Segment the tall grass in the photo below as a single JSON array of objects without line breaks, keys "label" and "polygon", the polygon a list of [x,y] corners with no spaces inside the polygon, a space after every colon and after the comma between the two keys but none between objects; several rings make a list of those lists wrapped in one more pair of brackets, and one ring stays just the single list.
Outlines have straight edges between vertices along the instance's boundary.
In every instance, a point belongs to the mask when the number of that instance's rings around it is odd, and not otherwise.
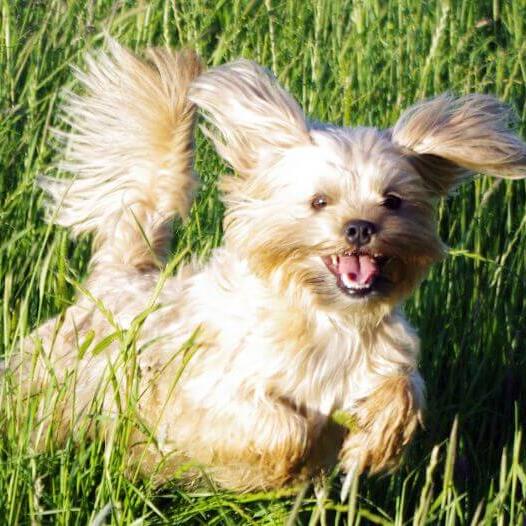
[{"label": "tall grass", "polygon": [[[312,117],[346,125],[389,126],[412,101],[444,91],[494,93],[516,107],[520,124],[526,120],[526,4],[522,1],[319,0],[211,1],[202,0],[134,2],[63,0],[2,0],[0,39],[0,198],[1,354],[13,352],[23,336],[44,319],[68,307],[86,270],[90,240],[72,244],[64,230],[43,224],[41,192],[35,187],[35,176],[53,169],[54,147],[49,131],[57,122],[61,88],[73,86],[70,64],[82,65],[84,51],[101,46],[105,30],[125,44],[138,50],[150,45],[187,46],[198,49],[211,66],[242,55],[270,66]],[[4,385],[0,394],[2,408],[0,446],[0,522],[8,524],[163,524],[280,524],[523,524],[526,519],[525,453],[521,443],[525,420],[526,336],[526,185],[479,178],[439,207],[441,233],[452,248],[450,257],[433,271],[405,308],[422,336],[421,370],[427,382],[429,404],[425,431],[421,432],[397,473],[354,481],[346,499],[341,501],[338,475],[326,489],[293,488],[279,492],[236,495],[216,490],[185,492],[175,484],[156,489],[151,481],[126,477],[123,469],[126,425],[110,442],[80,440],[39,452],[32,449],[30,435],[39,425],[33,402],[10,398]],[[172,267],[192,252],[205,255],[221,241],[221,209],[215,185],[218,174],[226,170],[204,139],[198,138],[197,166],[204,183],[187,225],[177,224]]]}]

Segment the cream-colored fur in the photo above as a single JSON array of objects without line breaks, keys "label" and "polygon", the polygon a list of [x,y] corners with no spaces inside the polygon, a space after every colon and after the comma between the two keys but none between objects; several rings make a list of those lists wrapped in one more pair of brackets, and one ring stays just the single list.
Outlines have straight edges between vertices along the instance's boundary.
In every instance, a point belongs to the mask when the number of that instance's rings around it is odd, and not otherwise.
[{"label": "cream-colored fur", "polygon": [[[88,72],[78,74],[86,93],[70,96],[64,116],[71,125],[63,167],[75,175],[71,180],[45,180],[42,185],[53,196],[48,217],[78,233],[95,232],[95,245],[91,272],[74,306],[36,330],[7,365],[21,386],[35,392],[53,382],[67,393],[52,413],[42,412],[44,420],[58,422],[63,435],[88,424],[95,430],[110,434],[115,418],[132,399],[138,423],[130,439],[130,461],[162,481],[174,476],[182,465],[191,464],[186,478],[196,480],[202,468],[219,484],[233,489],[272,488],[315,474],[341,460],[343,470],[379,470],[393,465],[419,425],[424,404],[424,384],[417,370],[419,340],[398,307],[445,250],[436,232],[434,210],[437,199],[473,170],[498,176],[523,177],[526,173],[526,145],[507,128],[508,109],[489,96],[441,97],[411,108],[391,130],[341,128],[307,122],[298,104],[259,65],[243,60],[217,68],[198,77],[199,63],[193,54],[149,50],[147,64],[113,43],[109,53],[88,60]],[[221,180],[226,209],[224,242],[203,266],[191,265],[165,281],[157,268],[168,251],[171,217],[187,212],[196,180],[191,170],[194,107],[202,109],[211,126],[206,132],[237,173]],[[355,219],[369,220],[378,228],[367,250],[384,256],[378,290],[358,298],[338,285],[325,260],[355,249],[343,233],[347,221]],[[335,410],[347,412],[356,423],[350,430],[330,420]],[[395,211],[385,205],[388,193],[403,199]],[[322,195],[327,203],[322,209],[313,208],[313,197]]]}]

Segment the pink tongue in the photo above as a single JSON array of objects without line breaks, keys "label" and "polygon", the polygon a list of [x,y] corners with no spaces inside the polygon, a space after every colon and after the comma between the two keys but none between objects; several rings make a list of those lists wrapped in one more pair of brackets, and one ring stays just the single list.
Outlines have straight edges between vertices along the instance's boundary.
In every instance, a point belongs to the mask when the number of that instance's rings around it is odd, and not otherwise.
[{"label": "pink tongue", "polygon": [[374,259],[367,255],[351,256],[344,255],[339,257],[338,273],[343,274],[347,274],[350,279],[361,285],[369,284],[379,272],[378,267]]}]

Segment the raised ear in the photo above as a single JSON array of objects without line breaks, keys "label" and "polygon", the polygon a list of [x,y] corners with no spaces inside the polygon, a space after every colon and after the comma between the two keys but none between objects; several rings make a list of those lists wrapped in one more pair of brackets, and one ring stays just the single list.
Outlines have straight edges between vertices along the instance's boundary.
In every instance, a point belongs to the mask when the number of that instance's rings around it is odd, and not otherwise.
[{"label": "raised ear", "polygon": [[302,111],[296,101],[282,88],[268,71],[255,63],[247,60],[238,61],[215,68],[199,77],[193,84],[189,99],[205,112],[205,116],[213,128],[204,130],[214,143],[220,155],[239,173],[248,175],[256,171],[263,165],[276,159],[287,149],[293,146],[311,143],[306,121]]},{"label": "raised ear", "polygon": [[513,114],[508,106],[493,97],[486,95],[475,94],[457,98],[449,95],[443,95],[416,105],[407,110],[401,117],[392,131],[392,141],[417,155],[413,158],[423,176],[434,190],[441,194],[447,193],[467,176],[476,173],[483,173],[498,177],[516,179],[526,177],[526,145],[510,128]]}]

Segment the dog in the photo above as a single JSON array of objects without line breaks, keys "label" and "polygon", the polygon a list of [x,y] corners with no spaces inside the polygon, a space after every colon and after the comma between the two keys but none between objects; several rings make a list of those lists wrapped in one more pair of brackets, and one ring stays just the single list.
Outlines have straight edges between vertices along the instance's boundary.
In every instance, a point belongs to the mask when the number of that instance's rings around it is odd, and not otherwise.
[{"label": "dog", "polygon": [[[313,477],[339,464],[345,473],[376,472],[394,467],[421,423],[425,402],[425,384],[417,369],[420,341],[399,307],[447,250],[437,233],[435,212],[437,201],[475,173],[513,179],[526,176],[526,144],[509,128],[510,109],[490,95],[440,96],[411,106],[390,129],[340,127],[308,120],[295,100],[265,68],[243,59],[204,72],[195,53],[149,49],[144,60],[112,41],[108,51],[87,58],[87,71],[76,71],[84,92],[69,95],[63,112],[70,131],[58,133],[66,144],[62,166],[74,178],[43,178],[40,183],[49,196],[48,219],[71,230],[73,235],[94,234],[89,274],[74,305],[33,332],[6,362],[7,375],[28,395],[53,387],[60,393],[42,413],[41,426],[54,426],[57,441],[84,428],[108,437],[130,403],[136,423],[128,438],[129,464],[162,483],[178,473],[189,483],[198,483],[204,471],[217,485],[234,490],[271,489]],[[163,269],[169,253],[174,216],[187,217],[199,179],[193,171],[194,129],[197,108],[205,117],[203,131],[235,173],[221,176],[220,185],[225,209],[223,242],[204,264],[192,260],[171,277]]]}]

